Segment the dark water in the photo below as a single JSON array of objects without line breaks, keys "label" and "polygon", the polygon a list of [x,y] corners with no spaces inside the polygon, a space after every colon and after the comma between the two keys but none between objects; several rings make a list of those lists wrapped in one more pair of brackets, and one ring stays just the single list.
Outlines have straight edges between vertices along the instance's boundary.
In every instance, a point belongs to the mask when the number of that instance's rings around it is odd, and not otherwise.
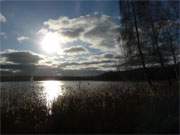
[{"label": "dark water", "polygon": [[52,81],[14,82],[1,82],[1,125],[1,132],[4,133],[178,133],[179,121],[178,123],[179,115],[178,110],[179,103],[178,88],[176,83],[173,84],[173,87],[169,87],[166,83],[156,83],[156,91],[152,91],[146,82],[119,82],[87,81]]},{"label": "dark water", "polygon": [[10,110],[14,108],[22,107],[23,102],[26,100],[30,100],[32,103],[35,102],[46,105],[47,109],[51,112],[51,108],[53,103],[54,102],[59,98],[64,96],[65,95],[76,93],[81,93],[85,91],[88,93],[92,92],[96,92],[97,90],[101,90],[110,88],[114,87],[119,88],[117,87],[122,87],[123,83],[117,82],[89,81],[58,81],[51,80],[47,81],[36,81],[30,82],[32,81],[16,82],[1,82],[1,106],[5,106]]}]

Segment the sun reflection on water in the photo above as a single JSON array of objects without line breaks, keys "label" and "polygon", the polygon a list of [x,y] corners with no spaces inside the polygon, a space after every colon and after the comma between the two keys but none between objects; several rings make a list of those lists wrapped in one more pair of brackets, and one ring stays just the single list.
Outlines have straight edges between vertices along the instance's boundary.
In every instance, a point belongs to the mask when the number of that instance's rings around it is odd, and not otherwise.
[{"label": "sun reflection on water", "polygon": [[50,80],[52,81],[43,81],[42,83],[43,87],[43,91],[46,101],[46,105],[49,110],[49,114],[51,114],[52,105],[54,101],[59,97],[57,96],[61,96],[63,95],[62,88],[62,84],[63,86],[62,82],[58,81]]}]

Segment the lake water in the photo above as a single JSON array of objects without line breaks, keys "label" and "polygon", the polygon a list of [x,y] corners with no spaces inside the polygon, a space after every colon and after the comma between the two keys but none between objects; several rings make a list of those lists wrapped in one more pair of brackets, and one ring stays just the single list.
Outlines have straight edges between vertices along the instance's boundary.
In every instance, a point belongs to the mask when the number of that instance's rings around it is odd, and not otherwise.
[{"label": "lake water", "polygon": [[51,110],[53,102],[54,102],[58,99],[60,100],[64,95],[73,94],[79,95],[79,97],[82,93],[86,93],[85,94],[104,90],[109,89],[122,87],[124,88],[126,84],[125,83],[117,82],[113,82],[93,81],[58,81],[50,80],[48,81],[36,81],[30,82],[32,81],[16,82],[1,82],[1,107],[3,107],[9,110],[16,108],[17,109],[20,107],[25,106],[25,102],[28,103],[45,105],[49,111],[49,114],[51,114]]},{"label": "lake water", "polygon": [[[154,131],[164,131],[169,128],[168,133],[169,131],[178,132],[178,109],[179,103],[178,90],[176,84],[171,90],[165,83],[157,84],[157,93],[152,93],[147,83],[143,82],[134,82],[86,81],[58,81],[50,80],[48,81],[36,81],[32,82],[28,81],[20,82],[1,82],[1,104],[1,127],[2,133],[77,133],[87,133],[91,132],[98,133],[104,132],[115,133],[121,133],[124,131],[128,133],[130,130],[135,132]],[[161,127],[159,130],[155,127]],[[141,125],[146,125],[145,127]]]}]

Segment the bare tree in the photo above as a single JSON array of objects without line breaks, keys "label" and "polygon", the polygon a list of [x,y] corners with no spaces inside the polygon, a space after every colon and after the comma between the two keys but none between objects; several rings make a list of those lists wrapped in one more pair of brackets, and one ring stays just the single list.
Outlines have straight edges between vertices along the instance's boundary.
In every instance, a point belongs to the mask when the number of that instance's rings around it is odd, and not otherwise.
[{"label": "bare tree", "polygon": [[[121,28],[120,37],[122,41],[120,45],[124,50],[125,62],[121,64],[121,65],[133,68],[134,66],[138,66],[138,67],[142,66],[144,73],[148,80],[149,84],[152,84],[150,72],[151,72],[151,67],[160,65],[162,73],[166,74],[167,78],[163,78],[168,80],[171,86],[171,77],[168,67],[169,65],[174,66],[170,63],[174,62],[174,65],[177,65],[177,55],[179,55],[178,48],[179,41],[178,40],[179,31],[177,30],[179,26],[178,17],[177,13],[174,14],[175,10],[178,13],[176,3],[171,2],[153,1],[148,0],[146,1],[137,1],[127,0],[125,1],[121,1],[119,2],[121,18]],[[176,70],[177,75],[177,67]]]},{"label": "bare tree", "polygon": [[130,1],[126,0],[128,1],[120,1],[119,6],[120,4],[120,11],[122,19],[122,29],[121,36],[125,43],[124,46],[126,49],[126,53],[125,53],[127,57],[127,61],[126,62],[132,66],[132,63],[133,65],[135,61],[137,65],[141,64],[143,68],[144,72],[144,74],[147,78],[149,84],[152,86],[152,82],[148,73],[148,69],[146,66],[144,55],[142,50],[142,46],[140,36],[138,23],[137,18],[138,20],[137,16],[136,7],[134,2]]}]

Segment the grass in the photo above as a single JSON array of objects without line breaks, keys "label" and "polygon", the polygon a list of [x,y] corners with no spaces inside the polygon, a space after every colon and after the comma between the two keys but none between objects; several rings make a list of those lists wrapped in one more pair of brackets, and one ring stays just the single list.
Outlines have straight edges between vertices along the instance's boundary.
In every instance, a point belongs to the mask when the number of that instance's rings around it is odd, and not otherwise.
[{"label": "grass", "polygon": [[[50,115],[48,110],[45,105],[45,101],[41,99],[36,95],[29,97],[23,96],[23,94],[19,94],[20,96],[14,94],[9,97],[11,101],[6,101],[7,104],[1,105],[1,129],[2,133],[179,133],[179,107],[179,92],[178,83],[175,81],[171,87],[165,82],[156,82],[155,85],[158,90],[151,90],[148,84],[144,82],[131,83],[125,82],[118,87],[111,85],[105,89],[84,90],[86,89],[74,90],[69,88],[67,93],[57,99],[52,106],[52,114]],[[7,94],[1,93],[2,101],[8,100]]]}]

